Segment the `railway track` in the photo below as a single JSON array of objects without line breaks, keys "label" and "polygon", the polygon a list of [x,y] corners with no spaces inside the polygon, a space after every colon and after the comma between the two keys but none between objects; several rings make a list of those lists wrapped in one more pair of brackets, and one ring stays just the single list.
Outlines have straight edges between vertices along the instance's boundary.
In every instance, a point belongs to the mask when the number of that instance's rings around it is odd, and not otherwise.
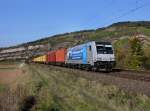
[{"label": "railway track", "polygon": [[142,71],[128,70],[119,69],[115,69],[111,72],[99,71],[91,71],[91,70],[87,72],[93,72],[97,74],[101,74],[109,76],[113,76],[116,77],[129,79],[141,81],[148,82],[150,82],[150,72],[146,71]]},{"label": "railway track", "polygon": [[[90,71],[92,70],[88,71],[80,69],[73,69],[75,70],[86,71],[87,72],[94,73],[98,75],[103,74],[104,75],[116,77],[129,79],[134,80],[146,82],[150,82],[150,73],[146,71],[140,71],[126,70],[117,69],[116,71],[116,69],[111,72],[97,71]],[[65,68],[67,67],[62,67]]]},{"label": "railway track", "polygon": [[[95,72],[93,73],[99,74],[97,75],[102,74],[104,75],[116,77],[129,79],[134,80],[146,82],[150,82],[150,73],[146,71],[141,71],[127,70],[118,69],[116,70],[116,69],[111,72],[106,72],[102,71],[101,73],[101,71]],[[88,72],[92,72],[94,71],[90,71]]]},{"label": "railway track", "polygon": [[110,76],[116,76],[117,77],[130,79],[135,80],[147,82],[150,82],[150,73],[146,71],[140,71],[126,70],[122,70],[118,71],[115,71],[108,74]]},{"label": "railway track", "polygon": [[[115,77],[128,79],[140,81],[146,82],[150,82],[150,72],[146,71],[139,71],[129,70],[115,69],[111,72],[97,71],[93,71],[89,70],[89,71],[81,69],[76,69],[70,68],[74,70],[76,70],[86,72],[93,73],[97,75],[104,75],[111,76]],[[55,66],[53,67],[63,68],[70,69],[65,67]]]}]

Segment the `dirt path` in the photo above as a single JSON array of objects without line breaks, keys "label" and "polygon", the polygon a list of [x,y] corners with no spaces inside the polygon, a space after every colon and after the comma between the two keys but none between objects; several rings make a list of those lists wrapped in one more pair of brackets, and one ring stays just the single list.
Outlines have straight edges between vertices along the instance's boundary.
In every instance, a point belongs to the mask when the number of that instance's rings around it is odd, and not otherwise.
[{"label": "dirt path", "polygon": [[1,64],[0,65],[0,84],[9,84],[7,85],[11,84],[14,80],[16,80],[17,77],[23,73],[23,71],[20,66],[21,65],[24,63],[20,63],[20,65],[15,64],[17,65],[13,64],[12,65],[10,64],[3,64],[5,65]]}]

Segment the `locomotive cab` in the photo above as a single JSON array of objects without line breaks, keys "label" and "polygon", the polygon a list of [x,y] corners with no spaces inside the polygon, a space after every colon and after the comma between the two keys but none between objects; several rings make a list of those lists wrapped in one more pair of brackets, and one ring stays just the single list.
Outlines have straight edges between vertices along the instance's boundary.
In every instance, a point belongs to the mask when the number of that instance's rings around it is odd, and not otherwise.
[{"label": "locomotive cab", "polygon": [[98,68],[102,69],[111,70],[115,65],[115,57],[113,48],[111,43],[109,42],[95,42],[95,46],[96,52],[95,50],[96,54],[95,52],[96,56],[95,54],[94,66],[96,66]]}]

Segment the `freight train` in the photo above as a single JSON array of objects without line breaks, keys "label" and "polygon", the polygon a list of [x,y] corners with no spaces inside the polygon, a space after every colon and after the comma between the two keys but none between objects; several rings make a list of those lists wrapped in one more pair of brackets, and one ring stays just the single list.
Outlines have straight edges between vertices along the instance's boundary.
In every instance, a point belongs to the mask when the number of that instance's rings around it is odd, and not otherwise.
[{"label": "freight train", "polygon": [[110,42],[100,42],[92,41],[87,43],[75,46],[67,49],[65,48],[60,49],[56,50],[54,50],[47,52],[47,54],[37,57],[33,58],[32,61],[36,63],[41,63],[55,65],[63,66],[67,67],[83,69],[92,70],[99,70],[104,69],[107,71],[111,71],[115,66],[116,60],[115,62],[115,57],[113,48]]}]

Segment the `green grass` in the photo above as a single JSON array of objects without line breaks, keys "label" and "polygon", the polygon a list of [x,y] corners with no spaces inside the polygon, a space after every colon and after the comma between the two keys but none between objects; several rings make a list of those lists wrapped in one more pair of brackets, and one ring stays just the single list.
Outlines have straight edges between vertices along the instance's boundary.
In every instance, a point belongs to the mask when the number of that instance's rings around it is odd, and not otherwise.
[{"label": "green grass", "polygon": [[22,82],[26,88],[28,93],[28,95],[32,95],[36,97],[37,99],[37,103],[33,109],[33,110],[46,111],[52,110],[59,111],[136,111],[140,109],[144,109],[144,111],[149,111],[150,107],[150,100],[147,96],[137,95],[130,95],[126,93],[114,86],[110,85],[104,85],[99,83],[95,81],[91,81],[87,79],[81,77],[77,77],[73,72],[66,72],[66,71],[62,69],[58,70],[57,68],[51,67],[49,68],[38,65],[34,65],[36,66],[30,66],[30,70],[32,74],[27,81]]},{"label": "green grass", "polygon": [[5,67],[1,68],[0,66],[0,70],[9,70],[16,69],[16,67]]},{"label": "green grass", "polygon": [[6,89],[6,85],[0,84],[0,93],[5,91]]},{"label": "green grass", "polygon": [[119,40],[114,43],[113,45],[115,49],[120,48],[123,46],[127,45],[129,41],[129,38],[126,38]]},{"label": "green grass", "polygon": [[143,33],[144,34],[148,36],[150,36],[150,28],[140,27],[139,27],[138,31]]},{"label": "green grass", "polygon": [[[76,76],[76,72],[72,71],[68,71],[64,69],[60,69],[53,67],[49,66],[35,65],[26,65],[22,68],[27,71],[26,72],[23,76],[18,79],[15,84],[15,87],[13,87],[13,90],[7,91],[7,93],[1,97],[0,95],[0,100],[2,100],[5,96],[6,100],[1,103],[0,101],[0,107],[2,103],[3,104],[10,104],[6,106],[8,107],[6,108],[11,109],[15,106],[15,111],[19,110],[20,106],[24,106],[24,102],[23,101],[28,97],[32,96],[36,98],[36,104],[32,107],[32,111],[141,111],[141,110],[145,111],[149,111],[150,107],[150,100],[147,96],[141,95],[133,95],[126,93],[115,86],[102,84],[97,81],[92,81],[82,77]],[[12,98],[12,103],[9,102],[8,98]]]}]

